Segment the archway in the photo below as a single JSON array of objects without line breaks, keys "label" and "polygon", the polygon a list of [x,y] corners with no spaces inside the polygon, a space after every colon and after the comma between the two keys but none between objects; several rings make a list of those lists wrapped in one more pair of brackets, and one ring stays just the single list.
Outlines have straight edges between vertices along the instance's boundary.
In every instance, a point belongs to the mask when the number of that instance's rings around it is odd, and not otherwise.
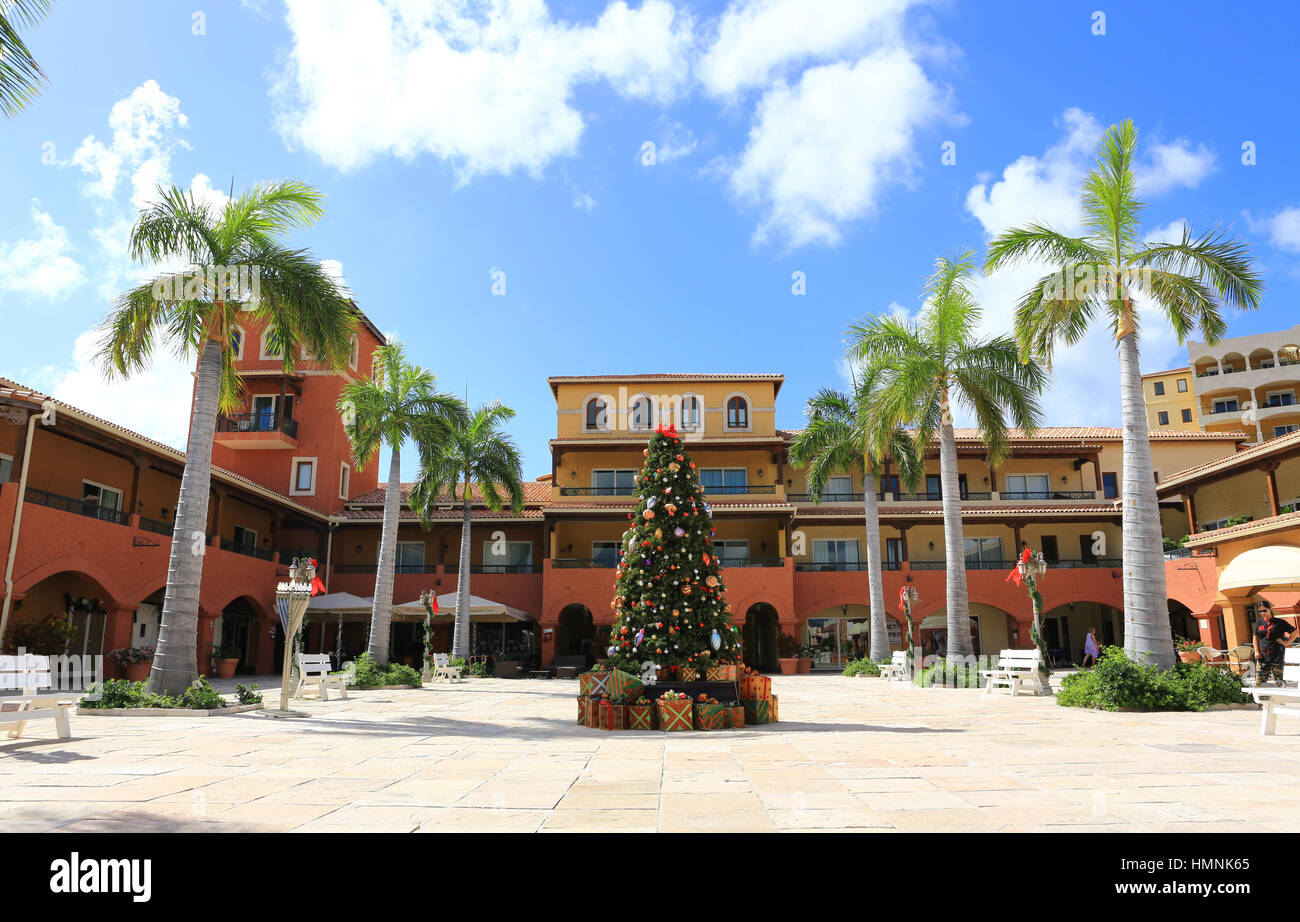
[{"label": "archway", "polygon": [[742,634],[744,662],[746,666],[763,671],[776,671],[778,667],[778,657],[777,642],[779,630],[777,610],[769,603],[759,602],[750,606],[746,613]]},{"label": "archway", "polygon": [[1176,640],[1181,639],[1199,640],[1201,636],[1198,621],[1189,607],[1174,599],[1167,599],[1172,638]]},{"label": "archway", "polygon": [[57,655],[68,653],[94,656],[109,653],[105,650],[107,614],[118,605],[102,582],[81,571],[65,570],[45,576],[24,590],[24,598],[14,605],[4,639],[5,652],[15,652],[20,645],[30,653]]},{"label": "archway", "polygon": [[[1028,637],[1017,638],[1014,618],[1008,613],[993,605],[973,601],[969,603],[970,628],[973,649],[976,655],[995,655],[1000,651],[1017,645],[1024,646],[1028,644]],[[941,607],[918,621],[918,641],[925,655],[946,655],[948,627],[946,607]]]},{"label": "archway", "polygon": [[1122,646],[1124,642],[1123,629],[1124,619],[1120,609],[1101,602],[1082,600],[1056,606],[1045,612],[1043,618],[1044,639],[1049,651],[1060,650],[1066,663],[1082,663],[1083,649],[1089,630],[1094,630],[1099,646]]},{"label": "archway", "polygon": [[596,637],[596,629],[591,609],[580,603],[571,603],[562,609],[559,616],[556,637],[556,656],[593,656],[597,652],[592,648]]},{"label": "archway", "polygon": [[[240,654],[236,672],[248,674],[256,672],[258,649],[256,636],[258,611],[247,597],[240,596],[225,606],[218,621],[220,626],[219,633],[214,633],[214,644],[218,643],[224,649],[235,648]],[[284,640],[282,631],[277,628],[274,663],[282,662]]]}]

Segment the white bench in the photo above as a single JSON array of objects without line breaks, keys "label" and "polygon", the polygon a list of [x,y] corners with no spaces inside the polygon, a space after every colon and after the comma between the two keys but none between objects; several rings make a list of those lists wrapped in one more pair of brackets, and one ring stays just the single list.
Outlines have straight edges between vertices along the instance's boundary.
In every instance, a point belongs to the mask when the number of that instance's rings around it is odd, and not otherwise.
[{"label": "white bench", "polygon": [[911,672],[911,662],[907,651],[897,651],[892,654],[890,663],[880,665],[880,677],[889,680],[910,680]]},{"label": "white bench", "polygon": [[1006,688],[1011,696],[1017,696],[1022,685],[1027,685],[1033,689],[1033,694],[1040,695],[1049,693],[1040,673],[1041,657],[1040,651],[1036,649],[1021,650],[1005,649],[1000,652],[998,665],[994,668],[980,671],[980,675],[986,677],[985,693],[992,693],[995,688]]},{"label": "white bench", "polygon": [[54,687],[49,656],[24,654],[20,656],[0,656],[0,690],[21,690],[21,696],[0,696],[0,728],[8,728],[8,739],[20,738],[26,723],[32,720],[54,719],[58,738],[67,739],[71,737],[68,714],[76,701],[66,695],[38,694],[38,689]]},{"label": "white bench", "polygon": [[464,681],[463,672],[463,667],[456,665],[451,665],[449,655],[445,653],[433,653],[434,665],[432,675],[433,681],[443,680],[454,682]]},{"label": "white bench", "polygon": [[1263,714],[1261,728],[1261,735],[1274,735],[1277,716],[1300,716],[1300,687],[1296,687],[1300,680],[1300,647],[1289,647],[1284,650],[1283,681],[1286,687],[1250,689],[1256,702],[1263,706]]},{"label": "white bench", "polygon": [[321,701],[328,701],[328,688],[333,687],[339,690],[341,699],[347,700],[346,686],[347,682],[347,675],[343,673],[337,674],[330,674],[331,660],[329,654],[314,654],[298,653],[297,658],[299,670],[299,681],[292,697],[303,697],[306,690],[317,689]]}]

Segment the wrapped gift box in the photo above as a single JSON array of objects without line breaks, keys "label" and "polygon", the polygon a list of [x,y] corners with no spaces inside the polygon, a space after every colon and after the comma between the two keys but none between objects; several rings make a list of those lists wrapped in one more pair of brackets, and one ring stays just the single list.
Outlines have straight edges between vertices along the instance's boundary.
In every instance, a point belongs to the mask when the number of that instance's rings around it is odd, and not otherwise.
[{"label": "wrapped gift box", "polygon": [[600,724],[599,713],[599,703],[601,699],[588,697],[580,698],[580,709],[581,725],[594,728],[599,728]]},{"label": "wrapped gift box", "polygon": [[693,717],[693,706],[690,699],[684,699],[666,700],[661,698],[657,702],[657,712],[659,728],[666,731],[694,730]]},{"label": "wrapped gift box", "polygon": [[779,722],[778,705],[778,696],[774,694],[771,697],[771,718],[772,722]]},{"label": "wrapped gift box", "polygon": [[708,667],[706,674],[707,681],[736,681],[738,676],[738,667],[733,664],[731,665],[723,665]]},{"label": "wrapped gift box", "polygon": [[753,700],[766,699],[771,696],[771,681],[769,677],[760,675],[756,676],[743,676],[739,678],[739,690],[741,700]]},{"label": "wrapped gift box", "polygon": [[724,707],[720,704],[702,703],[695,703],[694,708],[694,727],[698,730],[713,730],[722,729],[728,724],[728,716]]},{"label": "wrapped gift box", "polygon": [[773,700],[768,698],[760,699],[743,699],[742,703],[745,715],[745,720],[747,724],[757,725],[770,723],[774,721],[773,712]]},{"label": "wrapped gift box", "polygon": [[599,715],[599,728],[605,730],[628,730],[628,706],[621,704],[616,704],[606,699],[601,701],[598,707]]},{"label": "wrapped gift box", "polygon": [[741,705],[737,705],[726,708],[731,728],[743,728],[745,724],[745,708]]},{"label": "wrapped gift box", "polygon": [[644,689],[644,685],[638,676],[619,670],[609,670],[605,684],[605,692],[612,701],[618,703],[624,703],[636,699]]},{"label": "wrapped gift box", "polygon": [[629,728],[635,730],[653,730],[655,726],[655,707],[652,703],[647,705],[627,705]]},{"label": "wrapped gift box", "polygon": [[680,677],[679,681],[686,682],[693,682],[698,680],[699,676],[698,671],[690,667],[679,667],[678,673]]},{"label": "wrapped gift box", "polygon": [[580,687],[580,694],[589,697],[595,697],[607,694],[607,685],[610,675],[610,670],[590,671],[579,675]]},{"label": "wrapped gift box", "polygon": [[584,696],[579,696],[577,700],[578,707],[577,724],[581,726],[586,724],[588,701],[589,699]]}]

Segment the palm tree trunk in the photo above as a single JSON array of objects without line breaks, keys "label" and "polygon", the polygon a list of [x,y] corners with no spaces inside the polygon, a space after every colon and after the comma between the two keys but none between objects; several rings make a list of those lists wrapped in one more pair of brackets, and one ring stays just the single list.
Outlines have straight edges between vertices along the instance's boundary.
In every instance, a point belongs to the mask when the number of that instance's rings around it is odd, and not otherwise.
[{"label": "palm tree trunk", "polygon": [[1131,333],[1119,340],[1123,429],[1123,483],[1122,506],[1125,651],[1130,658],[1166,669],[1173,666],[1174,654],[1168,610],[1162,538],[1139,361],[1139,352],[1136,334]]},{"label": "palm tree trunk", "polygon": [[470,545],[471,523],[471,498],[469,478],[467,474],[464,489],[461,538],[459,558],[457,596],[452,649],[452,655],[469,658],[470,653],[469,627],[470,623]]},{"label": "palm tree trunk", "polygon": [[158,641],[147,686],[150,692],[175,694],[184,691],[197,677],[197,634],[199,599],[204,556],[207,545],[207,526],[212,454],[222,372],[222,346],[217,340],[209,339],[204,343],[197,368],[194,403],[187,445],[187,452],[175,514],[167,583],[161,615]]},{"label": "palm tree trunk", "polygon": [[864,474],[864,504],[870,616],[869,656],[874,661],[879,662],[889,659],[891,653],[888,637],[881,568],[880,533],[876,475],[868,470]]},{"label": "palm tree trunk", "polygon": [[940,434],[940,466],[943,518],[945,534],[946,582],[947,656],[972,656],[974,652],[969,620],[969,601],[964,561],[965,553],[955,435],[950,416],[946,390],[943,396],[943,421]]},{"label": "palm tree trunk", "polygon": [[388,663],[391,638],[391,623],[394,588],[395,560],[401,501],[400,462],[400,445],[393,445],[386,493],[374,598],[372,603],[371,626],[368,649],[371,659],[381,665]]}]

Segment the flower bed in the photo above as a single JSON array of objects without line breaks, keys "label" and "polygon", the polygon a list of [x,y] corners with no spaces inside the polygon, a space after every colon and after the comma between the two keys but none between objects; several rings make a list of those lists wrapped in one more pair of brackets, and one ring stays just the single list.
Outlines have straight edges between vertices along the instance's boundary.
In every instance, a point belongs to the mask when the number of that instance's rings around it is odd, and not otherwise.
[{"label": "flower bed", "polygon": [[241,703],[230,703],[209,684],[206,678],[200,677],[192,687],[178,695],[149,693],[145,683],[116,679],[93,684],[78,704],[77,713],[82,716],[210,716],[241,713],[262,708],[260,695],[240,695]]}]

